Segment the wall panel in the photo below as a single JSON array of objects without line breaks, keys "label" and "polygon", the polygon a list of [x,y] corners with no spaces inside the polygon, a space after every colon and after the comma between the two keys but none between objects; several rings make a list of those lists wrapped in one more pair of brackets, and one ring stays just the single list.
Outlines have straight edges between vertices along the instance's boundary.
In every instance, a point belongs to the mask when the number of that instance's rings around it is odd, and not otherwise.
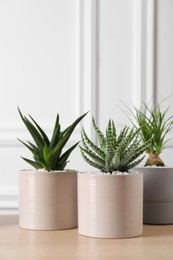
[{"label": "wall panel", "polygon": [[[0,210],[6,209],[13,210],[18,204],[18,170],[30,167],[19,157],[27,155],[30,159],[31,156],[22,145],[18,142],[17,137],[23,140],[30,140],[30,137],[23,125],[19,117],[17,110],[18,105],[24,114],[30,113],[40,124],[47,132],[50,137],[57,112],[60,113],[60,119],[63,128],[71,123],[80,115],[88,110],[88,104],[83,97],[87,98],[90,87],[84,91],[83,87],[80,83],[79,77],[80,61],[81,57],[80,53],[81,37],[80,25],[81,21],[81,12],[80,1],[74,0],[55,1],[55,0],[46,1],[36,0],[24,1],[20,0],[0,1],[0,84],[1,88],[0,103],[0,156],[1,160],[0,183]],[[83,163],[78,161],[79,153],[78,148],[68,166],[77,169],[82,169]],[[80,127],[77,127],[69,145],[71,145],[80,139]]]},{"label": "wall panel", "polygon": [[[94,116],[99,126],[104,130],[109,118],[113,118],[120,127],[124,124],[128,125],[129,121],[122,111],[122,101],[129,106],[133,104],[139,107],[143,101],[147,101],[152,98],[154,105],[161,98],[172,94],[172,85],[173,81],[172,70],[172,19],[173,5],[171,0],[57,0],[44,1],[38,0],[0,1],[0,84],[1,88],[0,103],[0,155],[1,161],[0,184],[0,210],[12,210],[17,209],[18,201],[18,170],[29,166],[21,159],[20,155],[30,156],[26,150],[19,143],[16,138],[26,139],[30,138],[22,124],[17,111],[18,105],[25,114],[30,113],[39,121],[50,135],[57,111],[60,115],[63,128],[82,113],[89,111],[89,113],[83,122],[89,136],[96,140],[91,124],[91,117]],[[81,156],[78,148],[70,158],[69,168],[84,170],[90,169]],[[168,164],[172,164],[172,147],[163,153],[163,158],[167,160]],[[75,132],[69,145],[80,139],[80,126]],[[172,113],[172,96],[164,105],[170,104]],[[167,146],[172,146],[171,140]]]}]

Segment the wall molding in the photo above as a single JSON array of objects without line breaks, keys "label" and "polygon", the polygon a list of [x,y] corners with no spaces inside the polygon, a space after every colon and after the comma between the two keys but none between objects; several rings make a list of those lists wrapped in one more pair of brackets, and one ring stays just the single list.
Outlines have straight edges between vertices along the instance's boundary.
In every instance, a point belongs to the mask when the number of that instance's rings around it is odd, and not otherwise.
[{"label": "wall molding", "polygon": [[5,187],[2,189],[1,187],[0,192],[0,213],[7,212],[8,210],[8,213],[13,211],[13,212],[18,210],[18,204],[19,206],[18,197],[18,189],[17,191],[16,187]]},{"label": "wall molding", "polygon": [[[78,87],[80,90],[81,106],[80,110],[84,112],[89,111],[91,112],[86,116],[90,121],[93,115],[98,123],[98,77],[98,70],[99,66],[98,59],[98,6],[98,0],[86,0],[82,1],[78,0],[78,45],[79,49],[78,60]],[[86,124],[85,127],[86,131],[90,133],[92,140],[95,140],[95,134],[93,133],[91,124]]]},{"label": "wall molding", "polygon": [[143,90],[143,66],[144,68],[143,61],[143,33],[142,35],[143,27],[143,11],[144,13],[143,6],[143,1],[141,0],[133,0],[133,8],[132,12],[133,21],[132,19],[133,27],[133,32],[132,53],[132,59],[133,57],[132,66],[132,102],[136,107],[140,107],[141,103],[141,101],[144,95]]},{"label": "wall molding", "polygon": [[156,53],[157,41],[156,34],[157,20],[156,22],[157,14],[157,9],[156,0],[147,0],[146,3],[145,23],[146,31],[146,48],[145,52],[146,62],[145,60],[146,68],[146,76],[145,74],[146,81],[145,79],[146,85],[146,101],[152,100],[151,101],[154,107],[157,103],[157,95],[156,74]]},{"label": "wall molding", "polygon": [[156,0],[133,0],[133,51],[132,49],[133,57],[133,64],[132,87],[133,92],[132,95],[132,101],[135,106],[140,107],[142,102],[146,102],[150,101],[153,106],[157,104],[157,96],[156,73],[156,58],[157,36],[156,34],[157,30],[157,7]]},{"label": "wall molding", "polygon": [[[77,97],[77,104],[75,104],[75,111],[77,111],[78,116],[88,111],[89,113],[82,123],[84,125],[87,132],[94,141],[95,137],[95,133],[93,133],[92,128],[91,119],[93,115],[98,122],[98,0],[76,0],[76,48],[77,52],[76,69],[76,75],[77,89],[76,93]],[[30,140],[30,137],[28,138],[27,130],[23,127],[8,126],[0,126],[0,148],[14,148],[23,147],[17,139],[17,137],[22,140]],[[0,214],[3,212],[16,212],[18,209],[18,191],[14,188],[6,187],[0,190]],[[70,146],[72,143],[77,142],[80,138],[80,126],[78,126],[71,140],[68,145]],[[48,134],[53,130],[49,125],[44,128]]]},{"label": "wall molding", "polygon": [[[76,93],[77,99],[77,104],[75,103],[77,113],[76,117],[86,112],[89,111],[91,112],[87,115],[87,118],[95,117],[96,121],[98,121],[98,69],[99,65],[98,60],[98,8],[98,0],[76,0],[76,48],[77,52],[76,65],[76,75],[77,89]],[[24,140],[28,139],[28,133],[25,127],[17,127],[13,125],[4,125],[6,124],[0,126],[0,147],[20,147],[21,145],[17,138]],[[79,138],[80,134],[80,126],[77,126],[75,130],[75,135],[74,142]],[[52,132],[52,128],[50,125],[46,125],[44,128],[48,134]],[[85,124],[86,130],[92,132],[90,124]],[[62,123],[62,128],[66,128],[66,125]],[[84,118],[84,122],[86,121]]]},{"label": "wall molding", "polygon": [[[33,141],[27,130],[24,128],[8,127],[10,128],[4,127],[2,128],[0,128],[0,149],[6,147],[16,148],[19,147],[24,147],[22,143],[16,138],[18,138],[24,141],[28,141],[33,142]],[[68,141],[67,147],[74,143],[78,141],[80,137],[80,126],[77,126],[72,136],[71,140]],[[50,127],[46,127],[44,128],[48,136],[51,136],[52,134],[52,128]]]},{"label": "wall molding", "polygon": [[[142,101],[146,103],[150,102],[151,107],[156,106],[159,102],[157,80],[157,50],[158,12],[158,0],[133,0],[133,47],[132,51],[133,55],[133,64],[132,87],[132,101],[135,106],[139,108],[141,107]],[[168,141],[165,146],[166,149],[173,147],[173,135],[172,130],[168,135]]]}]

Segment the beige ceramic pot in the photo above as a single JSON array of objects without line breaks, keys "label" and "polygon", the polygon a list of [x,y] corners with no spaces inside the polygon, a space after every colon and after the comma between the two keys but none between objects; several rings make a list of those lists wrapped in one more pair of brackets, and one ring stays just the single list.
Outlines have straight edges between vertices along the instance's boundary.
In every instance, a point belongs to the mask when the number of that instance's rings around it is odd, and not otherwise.
[{"label": "beige ceramic pot", "polygon": [[119,175],[115,175],[82,173],[78,173],[78,225],[79,233],[86,236],[102,238],[122,238],[135,237],[141,235],[143,231],[143,174]]},{"label": "beige ceramic pot", "polygon": [[41,230],[57,230],[73,228],[77,226],[77,171],[70,171],[44,172],[24,170],[25,171],[20,171],[19,186],[19,226],[26,229]]}]

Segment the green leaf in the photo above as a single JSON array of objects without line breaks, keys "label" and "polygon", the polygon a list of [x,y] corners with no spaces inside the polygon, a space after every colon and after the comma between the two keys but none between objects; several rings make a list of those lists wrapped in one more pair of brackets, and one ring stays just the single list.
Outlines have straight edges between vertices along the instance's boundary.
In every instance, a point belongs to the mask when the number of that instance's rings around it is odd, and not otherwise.
[{"label": "green leaf", "polygon": [[83,145],[87,148],[87,145],[99,156],[103,159],[105,158],[105,152],[91,141],[88,137],[84,129],[84,127],[81,132],[82,141]]},{"label": "green leaf", "polygon": [[48,147],[50,142],[49,139],[46,134],[43,130],[37,123],[33,118],[31,115],[29,115],[32,120],[40,132],[43,138],[47,145]]},{"label": "green leaf", "polygon": [[57,114],[52,135],[51,142],[43,130],[33,118],[29,114],[30,120],[23,116],[23,115],[18,107],[19,114],[22,120],[32,137],[36,144],[33,144],[27,140],[27,144],[19,139],[19,141],[23,143],[25,147],[29,149],[33,155],[33,159],[36,161],[29,160],[31,159],[23,158],[23,159],[34,167],[38,169],[40,168],[44,168],[49,171],[52,170],[62,170],[66,166],[68,157],[78,144],[78,142],[70,148],[63,154],[61,155],[62,151],[76,126],[83,118],[87,113],[86,113],[78,118],[68,127],[64,131],[60,132],[59,114]]},{"label": "green leaf", "polygon": [[21,158],[31,165],[35,168],[38,169],[42,168],[42,166],[35,162],[26,158],[22,157]]},{"label": "green leaf", "polygon": [[59,159],[58,165],[59,163],[61,166],[61,171],[62,169],[62,165],[65,165],[64,168],[66,165],[66,162],[71,153],[76,147],[79,143],[80,142],[77,143],[71,147],[63,154],[61,156]]},{"label": "green leaf", "polygon": [[60,128],[59,124],[56,129],[54,129],[53,133],[49,147],[49,150],[52,150],[59,141]]},{"label": "green leaf", "polygon": [[53,135],[54,133],[59,126],[60,128],[59,119],[59,114],[57,114],[54,127],[53,131]]},{"label": "green leaf", "polygon": [[67,137],[68,135],[68,137],[67,141],[69,139],[75,128],[80,121],[86,116],[88,112],[84,114],[77,119],[68,127],[62,132],[61,131],[61,136]]},{"label": "green leaf", "polygon": [[100,146],[103,151],[105,150],[106,146],[106,139],[103,134],[97,126],[93,117],[92,120],[93,126],[97,134],[99,141]]},{"label": "green leaf", "polygon": [[110,161],[111,166],[115,169],[119,167],[121,160],[120,161],[120,157],[116,152],[114,156],[114,158],[113,156],[111,163]]},{"label": "green leaf", "polygon": [[59,171],[64,170],[64,168],[65,168],[68,161],[64,161],[60,163],[59,162],[55,169],[56,170],[61,170]]},{"label": "green leaf", "polygon": [[70,137],[66,136],[60,141],[59,142],[49,153],[47,160],[50,161],[53,156],[56,155],[59,157],[61,153],[63,148],[67,142],[69,138]]},{"label": "green leaf", "polygon": [[103,166],[98,163],[96,163],[91,160],[84,154],[83,150],[81,150],[81,153],[84,159],[87,163],[93,167],[94,167],[101,170],[102,172],[106,172],[106,170]]},{"label": "green leaf", "polygon": [[47,163],[48,160],[49,150],[47,143],[44,144],[43,155],[44,161]]},{"label": "green leaf", "polygon": [[23,145],[24,143],[24,147],[25,145],[33,154],[35,151],[35,149],[34,149],[30,146],[18,138],[17,138]]},{"label": "green leaf", "polygon": [[[111,173],[114,171],[128,171],[133,165],[137,165],[142,159],[138,159],[144,152],[150,144],[152,139],[150,139],[147,144],[141,144],[140,140],[139,131],[141,130],[133,128],[131,130],[127,125],[121,130],[119,135],[116,134],[116,129],[113,120],[109,120],[108,125],[106,129],[106,136],[104,136],[105,144],[106,148],[100,145],[100,148],[90,140],[85,132],[84,128],[82,129],[81,134],[82,142],[82,146],[80,146],[82,156],[87,163],[92,166],[102,171]],[[99,129],[97,131],[100,135]],[[95,125],[92,126],[95,128]]]},{"label": "green leaf", "polygon": [[39,150],[42,151],[44,145],[44,141],[42,137],[38,131],[32,123],[30,122],[29,121],[27,118],[24,118],[20,110],[19,111],[19,107],[18,109],[19,113],[22,120],[25,125],[33,138]]},{"label": "green leaf", "polygon": [[83,152],[85,154],[89,155],[89,156],[92,160],[93,161],[94,161],[98,163],[102,166],[105,167],[105,161],[101,158],[92,152],[91,150],[87,150],[80,146],[80,148]]}]

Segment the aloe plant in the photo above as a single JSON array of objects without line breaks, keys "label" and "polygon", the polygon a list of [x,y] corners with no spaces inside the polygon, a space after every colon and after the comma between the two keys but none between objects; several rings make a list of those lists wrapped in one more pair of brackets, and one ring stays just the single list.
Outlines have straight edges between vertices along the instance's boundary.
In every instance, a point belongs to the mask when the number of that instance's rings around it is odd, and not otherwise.
[{"label": "aloe plant", "polygon": [[132,168],[139,164],[143,160],[145,156],[141,156],[147,148],[150,140],[145,144],[141,144],[140,140],[139,131],[134,128],[130,129],[130,128],[126,126],[120,131],[119,136],[118,134],[113,120],[109,120],[105,135],[102,133],[96,124],[94,119],[94,117],[92,121],[98,140],[99,144],[94,144],[88,137],[83,127],[82,129],[81,136],[83,146],[80,146],[82,156],[87,163],[92,166],[102,171],[103,172],[107,172],[112,173],[113,171],[128,172]]},{"label": "aloe plant", "polygon": [[29,149],[33,156],[33,160],[22,157],[25,161],[37,169],[44,169],[48,171],[54,170],[64,170],[65,167],[68,161],[68,157],[78,144],[78,142],[71,147],[66,151],[63,154],[62,151],[78,123],[82,120],[87,113],[84,114],[77,119],[69,126],[65,130],[61,131],[61,126],[59,122],[59,114],[57,114],[55,123],[52,136],[50,140],[49,139],[45,132],[33,118],[33,117],[29,115],[30,121],[25,115],[24,117],[22,113],[18,107],[19,114],[22,120],[33,139],[34,143],[28,142],[30,141],[25,142],[19,139],[17,139]]},{"label": "aloe plant", "polygon": [[167,117],[167,114],[169,107],[162,111],[160,107],[160,105],[155,106],[155,107],[150,109],[149,105],[145,103],[143,103],[144,107],[144,109],[142,110],[135,108],[135,112],[130,111],[133,115],[134,120],[135,118],[135,122],[131,120],[134,125],[136,128],[140,128],[141,136],[143,143],[147,143],[149,139],[153,139],[152,140],[150,144],[146,150],[146,153],[149,154],[149,155],[145,163],[145,166],[163,166],[165,165],[163,161],[160,157],[160,155],[165,148],[165,144],[167,143],[169,139],[168,138],[166,139],[167,134],[173,129],[173,116]]}]

